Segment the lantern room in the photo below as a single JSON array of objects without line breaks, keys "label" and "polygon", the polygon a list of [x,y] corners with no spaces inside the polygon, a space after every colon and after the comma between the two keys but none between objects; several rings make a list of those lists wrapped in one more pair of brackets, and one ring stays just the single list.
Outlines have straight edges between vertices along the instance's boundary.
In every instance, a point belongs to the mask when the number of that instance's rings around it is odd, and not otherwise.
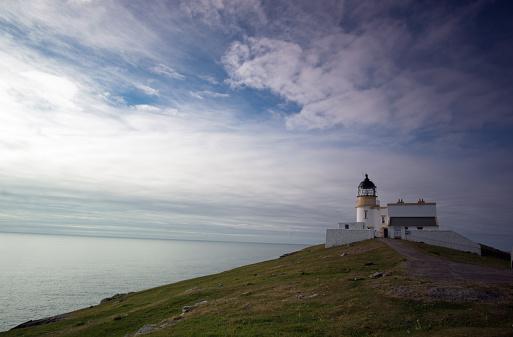
[{"label": "lantern room", "polygon": [[359,184],[358,189],[358,197],[365,196],[372,196],[376,197],[376,185],[368,178],[368,174],[365,174],[365,179]]}]

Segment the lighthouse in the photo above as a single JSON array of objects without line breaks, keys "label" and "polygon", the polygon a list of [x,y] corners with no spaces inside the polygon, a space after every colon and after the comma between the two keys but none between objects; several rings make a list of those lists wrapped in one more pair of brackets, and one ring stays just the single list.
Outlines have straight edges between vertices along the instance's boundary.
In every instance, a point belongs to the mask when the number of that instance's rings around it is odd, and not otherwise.
[{"label": "lighthouse", "polygon": [[382,227],[386,226],[386,207],[380,207],[380,203],[377,198],[376,185],[369,179],[368,174],[365,174],[365,179],[358,185],[358,192],[357,201],[355,206],[357,210],[357,216],[356,218],[357,222],[364,223],[366,228],[374,228],[379,229]]},{"label": "lighthouse", "polygon": [[473,253],[480,255],[481,251],[480,245],[453,231],[439,229],[436,213],[436,202],[426,202],[421,198],[416,202],[408,203],[400,199],[395,203],[389,203],[382,207],[377,197],[376,186],[365,173],[365,178],[358,186],[358,194],[355,207],[357,211],[356,222],[344,222],[338,223],[338,229],[327,228],[325,248],[337,246],[379,237],[385,237],[425,243]]}]

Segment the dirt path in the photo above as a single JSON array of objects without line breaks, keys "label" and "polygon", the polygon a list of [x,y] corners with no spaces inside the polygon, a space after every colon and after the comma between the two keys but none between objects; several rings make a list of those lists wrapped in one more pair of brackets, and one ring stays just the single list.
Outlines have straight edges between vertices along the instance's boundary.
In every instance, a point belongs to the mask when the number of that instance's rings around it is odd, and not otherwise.
[{"label": "dirt path", "polygon": [[391,239],[378,239],[386,244],[408,259],[404,264],[405,268],[410,271],[410,275],[424,277],[451,280],[492,283],[508,283],[513,284],[513,270],[480,266],[455,262],[427,255],[408,246],[399,240]]}]

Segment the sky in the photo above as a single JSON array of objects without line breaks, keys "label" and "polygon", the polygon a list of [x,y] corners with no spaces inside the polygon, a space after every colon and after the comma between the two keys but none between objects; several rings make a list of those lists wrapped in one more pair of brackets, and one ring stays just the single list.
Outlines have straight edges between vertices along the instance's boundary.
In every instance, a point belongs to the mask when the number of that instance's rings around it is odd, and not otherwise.
[{"label": "sky", "polygon": [[8,0],[0,1],[0,232],[14,232],[200,240],[322,244],[327,228],[336,228],[338,222],[355,221],[357,188],[367,172],[376,186],[381,205],[399,200],[436,202],[440,229],[453,230],[477,242],[508,251],[513,247],[511,192],[513,185],[513,3],[508,0],[444,1],[390,0],[376,1],[192,0],[188,1],[70,0]]}]

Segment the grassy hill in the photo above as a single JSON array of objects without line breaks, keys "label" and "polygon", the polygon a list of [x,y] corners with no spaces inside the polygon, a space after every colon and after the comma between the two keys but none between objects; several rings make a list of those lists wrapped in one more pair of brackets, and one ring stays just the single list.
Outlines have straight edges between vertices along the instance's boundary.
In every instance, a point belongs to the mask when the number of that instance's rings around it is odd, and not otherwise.
[{"label": "grassy hill", "polygon": [[[369,240],[355,244],[325,249],[321,244],[282,258],[250,265],[224,272],[117,297],[102,304],[63,315],[57,322],[0,333],[1,336],[134,336],[144,325],[157,325],[157,329],[144,336],[381,336],[513,336],[513,285],[466,284],[451,282],[438,283],[432,280],[408,276],[401,266],[402,257],[379,240]],[[415,244],[434,255],[453,255],[472,263],[508,267],[508,261],[453,251],[426,245]]]}]

